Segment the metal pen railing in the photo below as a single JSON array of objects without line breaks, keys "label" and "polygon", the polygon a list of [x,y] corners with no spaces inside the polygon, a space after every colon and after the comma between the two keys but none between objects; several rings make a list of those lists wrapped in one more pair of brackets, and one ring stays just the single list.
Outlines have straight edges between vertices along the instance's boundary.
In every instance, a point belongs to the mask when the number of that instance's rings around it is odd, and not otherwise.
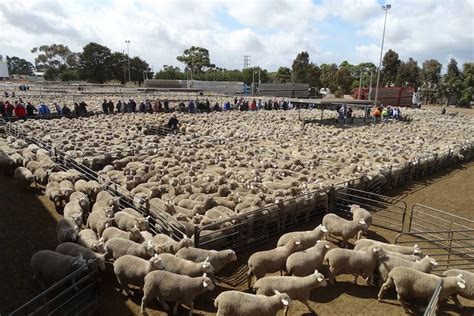
[{"label": "metal pen railing", "polygon": [[423,315],[426,316],[436,316],[437,314],[439,299],[443,284],[443,279],[441,278],[438,282],[437,284],[434,292],[430,299],[430,300]]}]

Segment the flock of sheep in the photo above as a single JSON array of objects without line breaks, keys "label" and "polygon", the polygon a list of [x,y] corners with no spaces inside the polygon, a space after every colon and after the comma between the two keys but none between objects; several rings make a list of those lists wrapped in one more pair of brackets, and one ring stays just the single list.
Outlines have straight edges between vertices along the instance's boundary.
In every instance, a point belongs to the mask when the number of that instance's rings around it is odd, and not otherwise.
[{"label": "flock of sheep", "polygon": [[[442,117],[432,112],[412,112],[412,123],[379,124],[349,130],[328,126],[307,126],[303,131],[296,112],[232,112],[195,115],[187,114],[180,115],[180,133],[163,137],[149,134],[146,124],[163,125],[169,117],[164,114],[145,115],[139,114],[101,115],[85,118],[17,122],[13,124],[33,137],[98,172],[100,179],[87,181],[83,174],[73,169],[64,170],[45,149],[11,136],[0,138],[0,172],[12,174],[16,184],[25,189],[33,184],[44,186],[46,195],[63,211],[63,218],[57,223],[57,237],[59,244],[55,251],[43,250],[34,254],[30,261],[35,277],[45,288],[86,264],[104,270],[106,263],[111,262],[118,281],[126,293],[130,294],[129,284],[143,289],[142,313],[149,301],[157,297],[165,310],[172,310],[166,302],[176,302],[173,312],[182,304],[188,306],[192,315],[194,298],[207,291],[213,291],[216,283],[215,275],[229,263],[237,259],[235,252],[229,249],[220,251],[194,248],[192,236],[195,224],[200,227],[243,214],[253,215],[263,207],[276,204],[284,207],[287,199],[345,181],[368,177],[377,177],[386,167],[401,165],[435,153],[442,154],[449,148],[473,143],[474,124],[469,116]],[[310,231],[282,235],[275,249],[254,253],[248,260],[248,287],[252,288],[252,276],[257,279],[253,285],[256,294],[228,290],[217,296],[214,303],[218,315],[274,315],[283,307],[287,312],[293,300],[300,300],[312,310],[308,303],[311,290],[334,282],[338,274],[351,274],[366,277],[369,284],[373,284],[375,273],[379,278],[379,300],[389,287],[395,287],[402,306],[406,312],[405,299],[412,297],[430,297],[440,277],[429,274],[437,263],[430,257],[421,257],[421,249],[387,244],[360,238],[367,232],[372,220],[371,214],[362,208],[352,205],[353,220],[345,220],[334,214],[326,214],[321,225]],[[119,199],[106,190],[104,183],[116,183],[127,190],[136,203],[158,212],[166,212],[182,224],[188,236],[178,242],[163,234],[153,235],[148,232],[149,218],[134,209],[121,206]],[[457,294],[474,300],[474,274],[464,271],[446,271],[440,298],[451,297],[458,305]],[[354,250],[335,247],[324,239],[329,235],[340,237],[343,247],[352,239],[357,239]],[[278,271],[289,274],[284,276],[265,276]],[[311,115],[311,111],[303,111],[303,115]]]}]

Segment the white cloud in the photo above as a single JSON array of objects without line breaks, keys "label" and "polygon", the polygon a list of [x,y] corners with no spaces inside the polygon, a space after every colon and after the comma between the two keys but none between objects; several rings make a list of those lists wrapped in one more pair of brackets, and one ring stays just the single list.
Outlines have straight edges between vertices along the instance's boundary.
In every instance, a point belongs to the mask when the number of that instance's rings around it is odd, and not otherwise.
[{"label": "white cloud", "polygon": [[[157,69],[166,64],[182,66],[175,57],[192,44],[209,48],[212,62],[221,67],[232,68],[242,68],[242,55],[251,55],[252,64],[275,70],[280,66],[290,66],[297,53],[304,50],[309,52],[311,59],[319,63],[348,61],[354,63],[365,61],[378,62],[383,21],[383,13],[377,0],[324,0],[317,2],[310,0],[263,0],[259,1],[245,0],[238,1],[224,0],[139,0],[71,1],[49,0],[0,0],[1,45],[0,54],[14,55],[33,60],[35,56],[29,52],[31,48],[43,44],[64,43],[77,52],[89,42],[94,41],[110,47],[114,51],[126,50],[125,39],[131,40],[130,53],[142,57]],[[457,58],[460,63],[474,60],[474,47],[473,2],[469,0],[421,0],[414,3],[408,0],[394,0],[388,15],[385,51],[390,48],[398,52],[403,60],[413,56],[421,64],[426,58],[435,58],[444,63],[451,57]],[[336,35],[343,30],[347,40]],[[325,27],[321,32],[321,24],[335,27]]]}]

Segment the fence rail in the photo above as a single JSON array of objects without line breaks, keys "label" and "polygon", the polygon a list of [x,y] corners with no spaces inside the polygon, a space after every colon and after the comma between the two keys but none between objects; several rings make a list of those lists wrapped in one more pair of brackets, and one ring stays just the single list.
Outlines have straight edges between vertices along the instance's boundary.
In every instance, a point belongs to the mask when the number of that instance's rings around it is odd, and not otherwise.
[{"label": "fence rail", "polygon": [[10,316],[37,315],[85,315],[92,311],[99,298],[98,287],[98,277],[97,268],[94,264],[83,266],[60,281],[56,283],[20,307],[9,314]]},{"label": "fence rail", "polygon": [[436,316],[437,314],[439,298],[443,284],[443,279],[440,279],[437,284],[434,292],[431,298],[423,315],[426,316]]}]

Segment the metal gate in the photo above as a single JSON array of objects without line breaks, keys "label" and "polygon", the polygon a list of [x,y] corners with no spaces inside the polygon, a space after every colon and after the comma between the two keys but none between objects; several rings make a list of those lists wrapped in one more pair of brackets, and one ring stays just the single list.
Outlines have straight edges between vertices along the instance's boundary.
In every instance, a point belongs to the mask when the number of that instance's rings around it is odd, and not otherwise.
[{"label": "metal gate", "polygon": [[406,203],[404,201],[394,198],[349,187],[343,188],[333,188],[331,194],[330,211],[348,219],[352,219],[352,215],[350,212],[350,204],[356,204],[364,208],[372,214],[373,220],[372,225],[397,232],[403,232],[407,207]]}]

